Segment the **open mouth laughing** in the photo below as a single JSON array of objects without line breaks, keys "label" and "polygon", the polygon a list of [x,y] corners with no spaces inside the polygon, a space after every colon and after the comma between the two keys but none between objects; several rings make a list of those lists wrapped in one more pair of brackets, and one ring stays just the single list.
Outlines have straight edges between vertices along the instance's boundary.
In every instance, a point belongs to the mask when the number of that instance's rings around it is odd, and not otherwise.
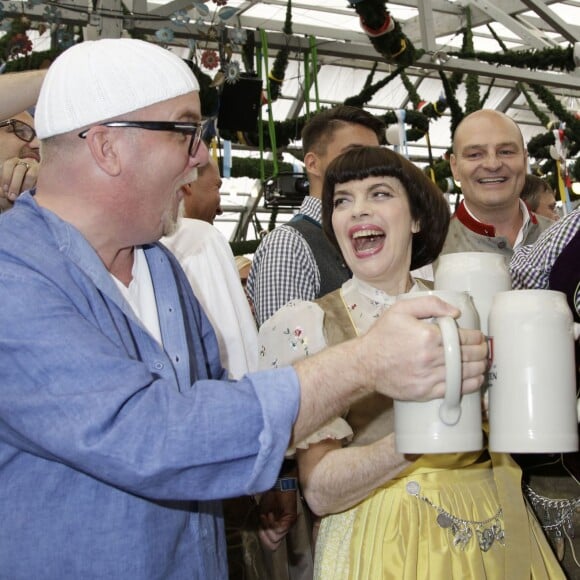
[{"label": "open mouth laughing", "polygon": [[375,226],[360,226],[350,231],[350,236],[355,255],[358,257],[363,257],[375,254],[382,249],[386,238],[385,233],[382,229]]}]

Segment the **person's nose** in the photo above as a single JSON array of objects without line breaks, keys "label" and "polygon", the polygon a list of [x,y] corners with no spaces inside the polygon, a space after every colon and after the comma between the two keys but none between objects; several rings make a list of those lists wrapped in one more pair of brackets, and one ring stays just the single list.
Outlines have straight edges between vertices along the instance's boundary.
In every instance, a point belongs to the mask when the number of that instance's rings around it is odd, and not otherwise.
[{"label": "person's nose", "polygon": [[352,213],[353,217],[357,218],[369,216],[371,212],[370,206],[365,198],[360,198],[354,200],[352,208]]},{"label": "person's nose", "polygon": [[36,133],[32,141],[28,144],[29,148],[35,150],[39,150],[40,146],[38,136],[37,138]]},{"label": "person's nose", "polygon": [[200,167],[204,166],[208,163],[209,157],[209,153],[208,148],[204,141],[202,140],[199,145],[195,155],[189,155],[189,167]]},{"label": "person's nose", "polygon": [[498,156],[495,151],[487,153],[484,158],[484,167],[491,170],[496,170],[500,168],[502,164],[502,160]]}]

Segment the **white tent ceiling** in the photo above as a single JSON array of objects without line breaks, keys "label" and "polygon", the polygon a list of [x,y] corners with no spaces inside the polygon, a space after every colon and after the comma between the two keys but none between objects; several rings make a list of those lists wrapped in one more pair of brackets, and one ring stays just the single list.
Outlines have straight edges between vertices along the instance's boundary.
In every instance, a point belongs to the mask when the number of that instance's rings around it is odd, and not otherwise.
[{"label": "white tent ceiling", "polygon": [[[517,86],[518,82],[537,82],[550,88],[568,110],[580,109],[580,72],[539,71],[489,64],[453,57],[443,64],[438,55],[460,50],[463,37],[460,31],[466,25],[464,5],[471,9],[475,51],[498,52],[502,50],[490,31],[489,25],[510,50],[542,49],[557,46],[565,47],[580,40],[580,1],[557,2],[536,0],[491,2],[487,0],[465,0],[458,2],[439,0],[401,0],[387,3],[388,12],[402,25],[402,30],[418,49],[428,52],[406,71],[422,100],[436,101],[443,89],[437,70],[473,72],[477,74],[483,96],[491,80],[495,83],[484,106],[503,110],[519,122],[526,139],[546,130],[532,112]],[[318,86],[320,105],[325,106],[341,102],[361,90],[373,65],[379,63],[373,81],[378,81],[392,72],[394,67],[376,52],[360,26],[358,16],[345,0],[322,0],[318,2],[292,2],[292,18],[293,36],[289,39],[281,33],[286,13],[287,0],[229,0],[226,6],[237,9],[237,14],[226,22],[226,26],[239,26],[250,31],[261,29],[267,31],[270,60],[274,57],[277,49],[287,44],[291,50],[291,59],[279,99],[273,105],[274,119],[281,120],[305,114],[303,51],[308,48],[309,36],[316,37],[319,69]],[[400,79],[396,78],[372,97],[366,108],[378,114],[410,106],[408,94]],[[152,9],[153,14],[166,16],[184,7],[192,17],[207,25],[220,23],[218,5],[208,2],[209,14],[202,18],[189,0],[174,0]],[[448,147],[450,136],[448,114],[441,119],[431,123],[430,134],[434,155],[439,155]],[[198,37],[197,46],[200,50],[213,44],[203,37],[203,26],[193,25],[192,32]],[[425,146],[424,140],[411,147],[411,154],[420,155]],[[465,85],[460,85],[457,96],[462,107],[465,100]],[[314,99],[314,89],[310,89],[310,99]],[[540,101],[539,109],[547,111]]]},{"label": "white tent ceiling", "polygon": [[[164,27],[171,28],[176,37],[170,44],[186,46],[192,37],[196,39],[197,55],[205,48],[216,48],[216,41],[208,39],[207,32],[223,26],[227,28],[240,27],[256,37],[259,48],[259,30],[266,31],[271,65],[278,49],[287,45],[290,49],[290,61],[280,97],[273,105],[274,119],[281,120],[302,116],[306,110],[304,102],[304,54],[309,45],[309,37],[315,38],[318,57],[318,92],[321,106],[332,105],[358,93],[362,88],[373,65],[378,64],[373,83],[390,74],[394,68],[374,48],[360,26],[358,16],[347,0],[292,1],[292,37],[282,34],[288,0],[228,0],[225,8],[216,0],[177,0],[148,2],[144,0],[109,0],[27,1],[2,2],[5,17],[23,13],[36,20],[46,20],[47,10],[58,10],[61,23],[75,23],[84,27],[86,38],[101,36],[115,37],[127,32],[143,33],[156,42],[155,32]],[[493,37],[490,27],[509,50],[543,49],[558,46],[565,47],[580,41],[580,1],[526,0],[395,0],[385,4],[391,15],[401,24],[403,32],[416,48],[427,52],[405,71],[424,101],[435,101],[443,91],[438,70],[470,72],[477,74],[482,96],[491,81],[494,85],[484,106],[503,110],[519,122],[526,139],[545,130],[528,105],[517,85],[521,82],[536,82],[548,87],[568,110],[580,110],[580,67],[570,73],[501,66],[453,56],[443,63],[440,56],[460,50],[463,38],[462,29],[466,24],[465,7],[470,8],[474,50],[497,53],[503,50]],[[398,77],[374,95],[366,108],[378,114],[391,110],[411,107],[407,91]],[[447,112],[442,118],[430,124],[430,140],[436,157],[450,145],[449,117]],[[424,155],[425,139],[412,145],[410,154]],[[220,20],[220,14],[226,7],[237,12],[226,21]],[[463,107],[466,92],[463,84],[457,90],[458,101]],[[172,21],[171,17],[181,10],[188,23]],[[314,88],[310,88],[309,98],[314,100]],[[231,59],[241,60],[235,51]],[[539,109],[546,111],[545,106],[539,101]]]},{"label": "white tent ceiling", "polygon": [[[292,36],[282,33],[288,0],[228,0],[225,7],[217,0],[178,0],[149,2],[145,0],[86,0],[9,2],[3,1],[4,18],[24,13],[33,20],[46,21],[47,10],[59,10],[60,22],[83,26],[85,38],[113,37],[128,33],[145,35],[150,41],[159,42],[154,33],[168,27],[175,36],[169,43],[173,49],[198,60],[203,50],[218,48],[211,32],[241,28],[256,38],[256,50],[260,49],[260,31],[265,31],[268,45],[268,71],[280,47],[289,47],[290,59],[280,96],[272,106],[273,118],[279,121],[301,117],[316,98],[314,85],[305,93],[305,76],[304,56],[313,37],[318,55],[317,89],[321,107],[333,105],[359,93],[368,79],[369,71],[376,66],[372,81],[376,82],[392,73],[395,67],[376,51],[361,27],[355,9],[345,0],[292,1]],[[504,51],[494,36],[509,50],[544,49],[554,47],[580,46],[580,1],[526,0],[396,0],[385,5],[415,48],[426,52],[405,71],[423,101],[434,102],[443,93],[439,71],[476,73],[482,96],[491,88],[484,106],[504,111],[519,123],[526,140],[547,130],[529,106],[520,88],[534,82],[547,87],[568,111],[580,111],[580,66],[571,72],[500,66],[457,56],[463,41],[462,29],[466,26],[466,7],[470,9],[474,51],[497,53]],[[407,90],[398,76],[375,94],[364,108],[381,115],[393,110],[412,108]],[[450,144],[450,116],[447,110],[442,117],[430,122],[429,137],[434,159],[441,156]],[[427,160],[427,139],[409,143],[409,155],[417,161]],[[461,107],[465,104],[466,86],[460,83],[456,95]],[[536,98],[537,107],[553,121],[557,118]],[[224,21],[222,17],[226,8],[235,10],[235,14]],[[233,60],[241,61],[239,50],[234,47]],[[234,202],[248,205],[233,192]],[[205,71],[213,78],[217,69]],[[195,50],[190,49],[195,38]]]}]

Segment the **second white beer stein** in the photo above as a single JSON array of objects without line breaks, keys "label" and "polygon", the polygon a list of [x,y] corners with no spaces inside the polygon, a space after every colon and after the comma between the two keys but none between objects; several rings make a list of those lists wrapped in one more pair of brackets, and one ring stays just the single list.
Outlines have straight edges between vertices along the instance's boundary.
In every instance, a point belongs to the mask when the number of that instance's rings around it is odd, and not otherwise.
[{"label": "second white beer stein", "polygon": [[492,362],[488,375],[490,446],[491,451],[521,453],[558,453],[578,450],[578,430],[573,317],[563,293],[549,290],[515,290],[496,294],[494,298],[489,319],[489,343]]}]

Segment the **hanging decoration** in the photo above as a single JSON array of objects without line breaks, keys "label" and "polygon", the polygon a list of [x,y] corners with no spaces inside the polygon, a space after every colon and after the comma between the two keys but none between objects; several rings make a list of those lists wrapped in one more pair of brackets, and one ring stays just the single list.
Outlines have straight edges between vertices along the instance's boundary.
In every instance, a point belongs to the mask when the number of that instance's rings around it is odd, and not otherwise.
[{"label": "hanging decoration", "polygon": [[550,155],[556,162],[557,188],[563,205],[565,210],[565,214],[569,213],[572,209],[570,201],[571,177],[567,170],[568,142],[566,135],[564,123],[561,123],[551,129],[554,136],[554,144],[550,148]]},{"label": "hanging decoration", "polygon": [[229,29],[229,38],[233,45],[238,46],[242,46],[246,41],[247,35],[246,30],[239,27]]},{"label": "hanging decoration", "polygon": [[155,33],[155,37],[162,43],[166,45],[173,41],[174,37],[174,31],[167,27],[159,28]]},{"label": "hanging decoration", "polygon": [[201,63],[206,69],[211,70],[216,69],[219,65],[219,58],[218,54],[215,50],[207,49],[202,52],[201,58]]},{"label": "hanging decoration", "polygon": [[237,83],[240,78],[241,73],[240,70],[240,64],[236,61],[231,61],[226,65],[224,75],[225,73],[225,81],[229,84],[233,84]]},{"label": "hanging decoration", "polygon": [[289,60],[289,55],[290,51],[289,44],[292,33],[292,11],[291,0],[287,0],[287,4],[285,20],[283,31],[286,37],[285,42],[285,46],[278,51],[271,69],[268,76],[270,87],[270,99],[272,103],[278,99],[285,76]]},{"label": "hanging decoration", "polygon": [[224,3],[218,12],[217,15],[220,22],[224,23],[230,20],[238,13],[238,9],[233,7],[227,6],[226,7]]},{"label": "hanging decoration", "polygon": [[36,52],[32,51],[33,46],[28,34],[31,27],[31,23],[29,19],[24,16],[20,16],[6,22],[6,32],[0,39],[0,63],[2,63],[2,72],[13,72],[27,70],[37,69],[51,61],[63,48],[59,43],[59,39],[57,34],[54,35],[55,43],[55,47],[48,51]]},{"label": "hanging decoration", "polygon": [[543,121],[547,128],[546,132],[535,136],[528,142],[527,147],[530,156],[537,160],[543,173],[555,175],[556,185],[562,199],[564,187],[569,200],[576,197],[571,190],[571,180],[580,178],[580,159],[571,164],[570,160],[577,156],[580,151],[580,122],[575,111],[568,111],[558,99],[545,87],[541,85],[533,84],[529,86],[538,97],[558,120],[557,127],[551,122],[545,122],[548,116],[544,115],[537,118]]},{"label": "hanging decoration", "polygon": [[211,118],[217,115],[219,103],[218,91],[213,85],[213,79],[207,74],[202,71],[199,66],[192,61],[186,61],[192,70],[197,79],[200,86],[200,93],[201,113],[204,118]]},{"label": "hanging decoration", "polygon": [[203,2],[199,1],[193,3],[193,7],[199,15],[200,17],[205,18],[209,16],[209,7]]},{"label": "hanging decoration", "polygon": [[354,8],[359,17],[362,29],[366,33],[374,48],[384,57],[386,61],[400,65],[411,65],[420,55],[407,36],[403,33],[400,25],[390,14],[386,7],[386,0],[349,0],[350,5]]},{"label": "hanging decoration", "polygon": [[191,21],[191,19],[186,9],[180,9],[170,15],[170,19],[175,25],[183,27],[187,26]]}]

